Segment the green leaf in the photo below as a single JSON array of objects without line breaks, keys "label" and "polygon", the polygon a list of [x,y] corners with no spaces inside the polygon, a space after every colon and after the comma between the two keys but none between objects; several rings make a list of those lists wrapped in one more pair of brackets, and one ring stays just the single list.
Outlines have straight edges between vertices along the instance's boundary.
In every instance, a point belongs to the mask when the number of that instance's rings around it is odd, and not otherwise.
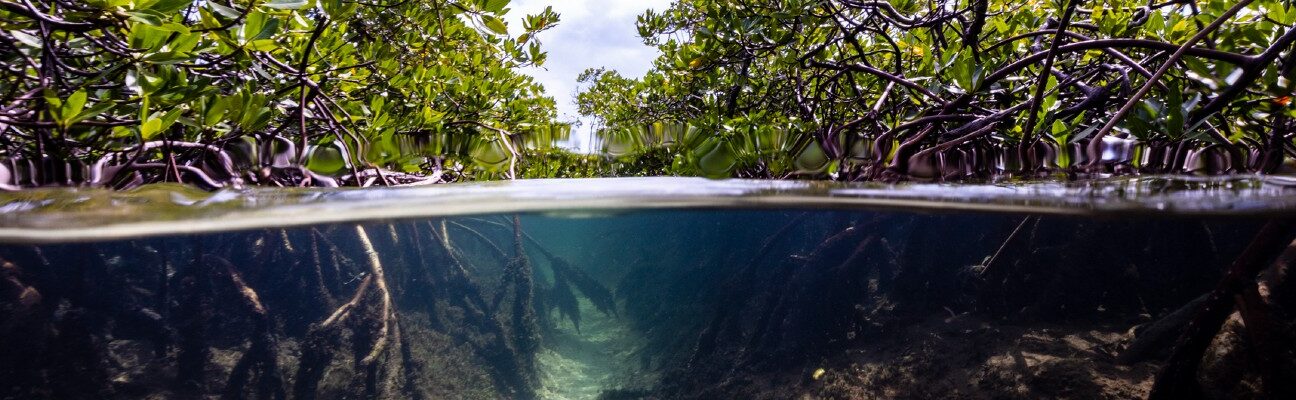
[{"label": "green leaf", "polygon": [[510,0],[485,0],[482,7],[484,11],[495,13],[502,13],[505,7],[509,4]]},{"label": "green leaf", "polygon": [[78,114],[72,119],[71,124],[73,124],[93,118],[115,107],[115,104],[107,102],[103,102],[94,105]]},{"label": "green leaf", "polygon": [[323,174],[333,174],[342,171],[346,168],[346,160],[341,150],[336,146],[332,144],[318,145],[312,149],[308,158],[306,167],[315,172]]},{"label": "green leaf", "polygon": [[1281,24],[1287,24],[1289,25],[1296,21],[1296,12],[1289,10],[1284,6],[1274,5],[1266,7],[1268,10],[1268,16]]},{"label": "green leaf", "polygon": [[81,112],[85,105],[88,97],[87,93],[84,89],[74,92],[60,108],[60,118],[66,126],[70,125],[70,121]]},{"label": "green leaf", "polygon": [[160,0],[146,8],[149,10],[164,14],[168,14],[177,12],[193,4],[194,0]]},{"label": "green leaf", "polygon": [[1051,136],[1053,137],[1058,144],[1067,144],[1067,137],[1070,130],[1063,121],[1055,119],[1052,124],[1050,131]]},{"label": "green leaf", "polygon": [[141,137],[145,140],[150,140],[160,132],[162,123],[161,119],[154,118],[148,120],[141,125],[140,132]]},{"label": "green leaf", "polygon": [[153,113],[141,126],[141,136],[145,140],[149,140],[156,136],[170,127],[176,122],[184,110],[177,107],[164,114],[157,112]]},{"label": "green leaf", "polygon": [[259,32],[249,40],[254,40],[271,39],[278,32],[280,25],[280,20],[276,18],[265,21]]},{"label": "green leaf", "polygon": [[243,14],[241,11],[222,5],[215,1],[206,1],[205,5],[217,14],[228,19],[238,19]]},{"label": "green leaf", "polygon": [[508,33],[506,24],[498,18],[490,15],[482,15],[481,18],[486,26],[488,28],[493,32],[500,35],[505,35]]},{"label": "green leaf", "polygon": [[54,90],[47,88],[43,91],[43,96],[46,102],[53,111],[62,107],[63,101],[57,94]]},{"label": "green leaf", "polygon": [[158,26],[158,29],[163,31],[170,32],[174,32],[182,34],[188,34],[192,31],[186,26],[178,23],[172,22],[166,22]]},{"label": "green leaf", "polygon": [[167,16],[152,10],[137,10],[133,11],[127,11],[126,14],[129,15],[131,20],[153,26],[158,26],[170,20]]},{"label": "green leaf", "polygon": [[1086,138],[1087,138],[1097,131],[1101,126],[1098,124],[1094,124],[1074,135],[1068,140],[1071,142],[1077,142]]},{"label": "green leaf", "polygon": [[211,106],[206,111],[204,118],[204,126],[214,126],[218,124],[224,116],[229,103],[226,98],[219,100],[213,100]]},{"label": "green leaf", "polygon": [[262,39],[260,40],[254,40],[248,43],[246,47],[252,50],[266,52],[271,51],[278,48],[277,44],[274,40],[266,39]]},{"label": "green leaf", "polygon": [[795,160],[795,166],[802,171],[807,172],[813,172],[822,171],[827,166],[830,161],[819,142],[815,141],[810,143],[800,153]]},{"label": "green leaf", "polygon": [[7,32],[10,34],[21,43],[30,47],[37,49],[43,48],[42,40],[37,37],[20,30],[12,30]]},{"label": "green leaf", "polygon": [[1171,84],[1167,93],[1167,100],[1164,108],[1167,118],[1167,133],[1173,138],[1178,138],[1182,135],[1185,122],[1185,111],[1183,105],[1183,93],[1179,83]]},{"label": "green leaf", "polygon": [[721,178],[728,177],[737,165],[737,156],[730,143],[726,141],[718,141],[712,146],[708,146],[705,152],[698,160],[698,167],[705,176],[712,178]]},{"label": "green leaf", "polygon": [[285,10],[295,10],[303,8],[309,3],[305,0],[271,0],[261,5],[269,8]]}]

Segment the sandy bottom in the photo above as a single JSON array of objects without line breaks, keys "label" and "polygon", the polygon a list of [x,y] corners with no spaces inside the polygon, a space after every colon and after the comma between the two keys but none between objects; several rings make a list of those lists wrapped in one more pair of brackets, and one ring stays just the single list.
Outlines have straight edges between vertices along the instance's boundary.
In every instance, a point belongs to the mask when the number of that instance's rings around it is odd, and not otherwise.
[{"label": "sandy bottom", "polygon": [[541,350],[537,358],[541,387],[537,394],[542,399],[596,399],[611,392],[648,390],[656,385],[659,378],[658,372],[645,370],[638,361],[638,355],[645,343],[623,320],[601,313],[585,299],[580,298],[582,320],[580,333],[568,320],[561,319],[549,346]]}]

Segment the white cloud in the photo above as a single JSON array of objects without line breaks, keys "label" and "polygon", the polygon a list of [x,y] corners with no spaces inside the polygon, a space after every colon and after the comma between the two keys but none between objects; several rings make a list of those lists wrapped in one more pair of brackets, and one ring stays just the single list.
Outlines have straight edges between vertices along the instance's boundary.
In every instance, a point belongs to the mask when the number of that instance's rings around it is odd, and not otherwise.
[{"label": "white cloud", "polygon": [[[510,5],[509,23],[515,34],[521,31],[521,20],[524,15],[537,13],[550,5],[562,18],[557,27],[543,33],[539,37],[549,55],[543,68],[525,68],[522,72],[535,77],[556,100],[560,119],[575,120],[578,116],[575,105],[576,77],[583,70],[593,67],[605,67],[619,71],[623,76],[639,77],[649,69],[656,54],[656,50],[643,44],[635,26],[636,17],[647,9],[663,10],[670,6],[671,0],[514,0]],[[570,145],[588,150],[588,132],[579,132],[572,138],[579,142]]]}]

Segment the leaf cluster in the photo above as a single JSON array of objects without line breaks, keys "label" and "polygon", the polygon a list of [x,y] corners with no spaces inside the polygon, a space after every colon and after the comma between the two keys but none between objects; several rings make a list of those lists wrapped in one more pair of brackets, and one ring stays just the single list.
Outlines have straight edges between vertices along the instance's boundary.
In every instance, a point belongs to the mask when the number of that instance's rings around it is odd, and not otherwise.
[{"label": "leaf cluster", "polygon": [[497,158],[478,163],[475,155],[497,156],[495,149],[514,149],[527,143],[531,135],[562,136],[568,127],[555,121],[554,102],[539,84],[516,68],[541,65],[547,60],[538,35],[558,24],[560,17],[550,9],[524,17],[515,37],[504,20],[509,0],[0,0],[0,97],[0,156],[11,160],[4,168],[18,185],[81,184],[119,186],[171,179],[217,186],[245,183],[295,185],[401,183],[391,175],[432,172],[447,159],[461,159],[470,165],[497,168]]}]

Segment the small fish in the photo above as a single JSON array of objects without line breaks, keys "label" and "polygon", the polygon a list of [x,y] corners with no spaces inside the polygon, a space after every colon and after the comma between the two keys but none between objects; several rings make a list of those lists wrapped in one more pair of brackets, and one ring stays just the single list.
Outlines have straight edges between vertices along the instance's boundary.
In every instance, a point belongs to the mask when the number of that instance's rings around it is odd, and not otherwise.
[{"label": "small fish", "polygon": [[368,274],[364,272],[362,272],[358,274],[352,277],[353,278],[344,283],[344,285],[348,285],[352,283],[362,279],[363,278]]}]

